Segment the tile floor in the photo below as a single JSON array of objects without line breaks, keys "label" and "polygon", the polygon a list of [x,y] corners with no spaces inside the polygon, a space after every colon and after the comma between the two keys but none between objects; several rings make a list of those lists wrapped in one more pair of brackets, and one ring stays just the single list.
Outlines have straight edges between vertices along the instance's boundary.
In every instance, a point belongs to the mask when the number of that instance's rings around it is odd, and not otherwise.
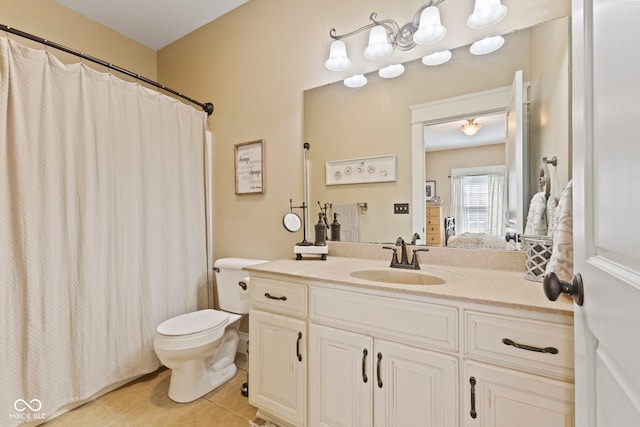
[{"label": "tile floor", "polygon": [[169,399],[168,394],[170,371],[164,368],[142,377],[84,405],[43,424],[47,427],[90,427],[94,426],[107,427],[148,427],[173,426],[188,427],[192,426],[231,427],[248,427],[250,421],[262,424],[261,420],[256,418],[256,408],[250,405],[247,398],[241,395],[241,385],[247,380],[246,367],[246,356],[239,352],[236,361],[238,371],[234,378],[217,389],[191,403],[179,404]]}]

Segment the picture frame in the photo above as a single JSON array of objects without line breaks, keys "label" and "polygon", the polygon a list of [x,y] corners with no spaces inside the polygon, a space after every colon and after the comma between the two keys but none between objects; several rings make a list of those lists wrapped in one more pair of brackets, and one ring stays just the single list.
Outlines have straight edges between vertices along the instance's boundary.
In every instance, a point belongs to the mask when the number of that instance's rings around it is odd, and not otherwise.
[{"label": "picture frame", "polygon": [[432,201],[433,199],[436,195],[436,181],[426,181],[425,184],[425,200],[428,201]]},{"label": "picture frame", "polygon": [[235,144],[234,147],[235,195],[264,193],[265,189],[265,139]]}]

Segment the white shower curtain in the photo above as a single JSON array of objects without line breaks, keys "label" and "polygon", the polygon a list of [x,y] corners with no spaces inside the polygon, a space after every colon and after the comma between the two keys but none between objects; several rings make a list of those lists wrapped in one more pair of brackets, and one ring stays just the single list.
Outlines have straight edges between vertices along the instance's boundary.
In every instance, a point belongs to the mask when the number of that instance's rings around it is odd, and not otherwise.
[{"label": "white shower curtain", "polygon": [[15,425],[53,414],[64,405],[88,398],[105,387],[159,368],[152,344],[156,326],[166,318],[195,309],[197,289],[207,283],[205,188],[205,114],[169,97],[79,64],[65,65],[46,51],[29,49],[5,37],[0,37],[0,339],[5,349],[0,357],[0,425]]}]

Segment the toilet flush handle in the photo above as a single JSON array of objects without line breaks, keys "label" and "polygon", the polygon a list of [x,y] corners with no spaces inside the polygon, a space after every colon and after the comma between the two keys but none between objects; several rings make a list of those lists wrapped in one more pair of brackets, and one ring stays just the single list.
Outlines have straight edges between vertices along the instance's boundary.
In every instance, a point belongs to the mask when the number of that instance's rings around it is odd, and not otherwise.
[{"label": "toilet flush handle", "polygon": [[246,290],[247,288],[247,284],[244,280],[240,280],[238,283],[238,285],[243,289],[241,290]]}]

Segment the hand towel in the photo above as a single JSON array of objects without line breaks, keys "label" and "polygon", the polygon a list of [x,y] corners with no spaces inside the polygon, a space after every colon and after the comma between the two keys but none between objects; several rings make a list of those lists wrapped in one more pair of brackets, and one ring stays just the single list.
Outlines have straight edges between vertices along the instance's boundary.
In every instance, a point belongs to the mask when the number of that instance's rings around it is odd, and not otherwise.
[{"label": "hand towel", "polygon": [[547,201],[546,207],[547,229],[547,237],[553,237],[553,233],[555,221],[555,212],[557,208],[558,204],[558,200],[555,196],[550,196]]},{"label": "hand towel", "polygon": [[553,244],[551,257],[546,267],[545,273],[553,271],[562,281],[569,281],[573,275],[573,225],[572,202],[572,181],[569,182],[562,192],[555,211],[553,235]]},{"label": "hand towel", "polygon": [[332,207],[333,213],[338,213],[338,221],[341,225],[340,238],[341,241],[350,242],[359,242],[359,209],[356,203],[351,204],[333,204]]},{"label": "hand towel", "polygon": [[525,227],[524,235],[534,236],[547,236],[546,205],[547,207],[547,199],[544,192],[537,192],[532,198],[530,204]]}]

